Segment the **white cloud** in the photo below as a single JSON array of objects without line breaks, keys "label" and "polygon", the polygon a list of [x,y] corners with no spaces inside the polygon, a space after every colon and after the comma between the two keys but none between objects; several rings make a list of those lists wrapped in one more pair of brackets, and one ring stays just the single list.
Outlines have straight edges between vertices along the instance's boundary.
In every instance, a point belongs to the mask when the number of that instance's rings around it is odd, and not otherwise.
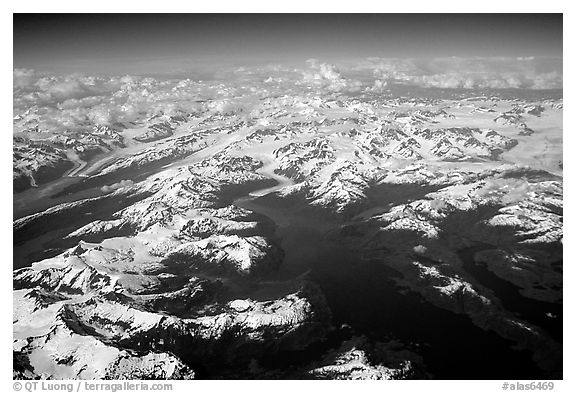
[{"label": "white cloud", "polygon": [[[247,67],[229,72],[223,82],[204,83],[191,80],[164,80],[126,75],[113,77],[94,77],[75,74],[69,75],[47,75],[28,69],[13,69],[13,104],[15,115],[27,114],[27,119],[33,118],[40,130],[54,132],[86,128],[92,125],[110,125],[142,120],[157,115],[172,116],[183,112],[194,113],[209,111],[220,114],[240,114],[248,117],[254,106],[248,101],[241,101],[232,97],[247,96],[262,98],[272,95],[282,95],[291,91],[302,92],[311,88],[320,89],[327,93],[385,92],[398,83],[424,87],[472,89],[485,88],[501,89],[508,88],[522,88],[537,89],[562,88],[562,59],[516,58],[453,58],[423,59],[390,59],[372,58],[361,60],[351,65],[335,65],[311,59],[306,62],[307,67],[301,70],[271,65],[263,67]],[[22,123],[21,129],[15,122],[14,132],[35,127]]]},{"label": "white cloud", "polygon": [[562,88],[562,79],[560,75],[556,73],[541,74],[537,75],[516,73],[492,74],[476,74],[461,72],[451,72],[449,73],[428,75],[410,76],[405,76],[400,79],[406,82],[423,87],[448,88],[477,89],[481,88],[502,89],[515,89],[519,88],[534,89],[545,89]]},{"label": "white cloud", "polygon": [[375,79],[374,82],[373,86],[370,86],[365,89],[366,92],[380,93],[389,90],[388,80]]},{"label": "white cloud", "polygon": [[30,69],[14,69],[13,74],[13,85],[15,89],[20,88],[20,89],[27,88],[31,87],[37,79],[35,71]]},{"label": "white cloud", "polygon": [[100,188],[104,192],[110,192],[122,188],[131,186],[135,183],[131,180],[120,180],[122,181],[109,185],[107,185]]},{"label": "white cloud", "polygon": [[209,107],[213,112],[218,114],[227,115],[239,113],[244,112],[245,110],[244,106],[240,103],[236,101],[233,101],[226,99],[222,100],[216,100],[210,103]]},{"label": "white cloud", "polygon": [[[68,129],[73,130],[94,124],[103,125],[112,125],[117,122],[128,122],[145,119],[157,114],[171,116],[184,112],[193,113],[205,110],[205,105],[199,102],[206,89],[191,81],[159,81],[152,78],[142,78],[130,76],[102,78],[90,77],[79,75],[67,75],[63,76],[41,75],[32,70],[14,69],[14,78],[13,102],[15,114],[27,113],[37,119],[39,130],[56,132]],[[18,132],[16,124],[13,131]]]},{"label": "white cloud", "polygon": [[563,81],[562,74],[562,59],[527,57],[512,58],[506,57],[482,58],[476,57],[472,58],[451,57],[447,58],[423,59],[399,59],[369,58],[355,64],[354,69],[373,74],[376,79],[391,81],[397,81],[423,87],[475,89],[480,88],[506,89],[513,88],[542,89],[555,89],[562,88]]},{"label": "white cloud", "polygon": [[421,255],[426,253],[427,249],[425,246],[421,245],[417,245],[413,247],[413,251],[416,253]]},{"label": "white cloud", "polygon": [[344,78],[336,66],[326,63],[322,63],[315,59],[308,59],[306,62],[310,69],[303,71],[303,79],[305,84],[309,84],[332,91],[341,92],[359,92],[362,88],[362,84],[358,81],[348,79]]}]

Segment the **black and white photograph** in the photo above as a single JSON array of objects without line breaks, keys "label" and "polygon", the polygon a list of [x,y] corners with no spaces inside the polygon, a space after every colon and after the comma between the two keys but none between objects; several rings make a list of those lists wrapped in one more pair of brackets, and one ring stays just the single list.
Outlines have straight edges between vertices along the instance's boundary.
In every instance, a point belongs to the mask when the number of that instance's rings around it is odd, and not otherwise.
[{"label": "black and white photograph", "polygon": [[[14,389],[27,381],[266,380],[499,380],[491,390],[552,390],[564,380],[563,199],[563,13],[334,13],[328,7],[323,13],[128,13],[13,13],[12,106],[12,229],[12,327],[11,331]],[[66,385],[46,385],[61,391]]]}]

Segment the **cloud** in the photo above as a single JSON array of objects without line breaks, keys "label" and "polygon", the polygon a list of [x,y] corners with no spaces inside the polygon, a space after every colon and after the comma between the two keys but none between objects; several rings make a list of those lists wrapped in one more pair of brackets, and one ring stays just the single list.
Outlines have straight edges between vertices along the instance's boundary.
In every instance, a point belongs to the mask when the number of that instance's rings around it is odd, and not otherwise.
[{"label": "cloud", "polygon": [[425,246],[421,245],[417,245],[413,247],[413,251],[416,253],[421,255],[426,253],[427,249]]},{"label": "cloud", "polygon": [[106,96],[117,90],[120,84],[116,79],[88,77],[74,74],[63,76],[44,75],[28,69],[15,69],[13,72],[13,86],[14,108],[36,106],[55,106],[69,100],[79,100],[88,97]]},{"label": "cloud", "polygon": [[306,62],[312,70],[316,72],[308,73],[304,75],[310,79],[319,80],[338,81],[343,79],[341,75],[335,66],[327,63],[321,63],[315,59],[308,59]]},{"label": "cloud", "polygon": [[31,87],[37,79],[35,71],[30,69],[14,69],[13,74],[13,85],[15,89],[23,89]]},{"label": "cloud", "polygon": [[109,192],[117,190],[124,187],[128,187],[133,185],[135,183],[131,180],[121,180],[121,181],[110,185],[106,185],[100,188],[104,192]]},{"label": "cloud", "polygon": [[562,88],[562,78],[559,74],[554,73],[535,75],[524,75],[520,73],[494,74],[476,74],[451,72],[451,73],[429,75],[413,76],[405,76],[400,80],[423,87],[445,88],[478,89],[516,89],[520,88],[533,89],[551,89]]},{"label": "cloud", "polygon": [[118,123],[139,122],[155,116],[173,116],[178,114],[211,112],[216,114],[249,116],[253,108],[252,99],[241,101],[237,97],[265,98],[294,92],[298,94],[313,88],[325,93],[357,94],[362,92],[377,94],[386,92],[398,84],[428,88],[483,89],[539,89],[562,88],[562,59],[529,57],[517,58],[461,58],[457,57],[430,59],[389,59],[373,57],[338,66],[315,59],[307,60],[304,70],[272,65],[256,67],[233,68],[219,80],[207,83],[186,79],[174,79],[160,80],[148,77],[125,76],[96,77],[77,74],[65,75],[52,75],[28,69],[13,69],[13,109],[17,118],[14,122],[14,132],[38,128],[42,132],[57,132],[80,130],[97,125],[113,126]]},{"label": "cloud", "polygon": [[159,81],[153,78],[145,78],[129,76],[103,78],[79,75],[47,75],[24,69],[14,69],[13,103],[15,114],[26,115],[21,129],[15,122],[14,131],[27,129],[26,122],[34,117],[40,131],[57,132],[82,129],[94,125],[113,125],[119,122],[139,121],[157,115],[171,116],[183,113],[195,113],[206,110],[205,105],[201,102],[208,97],[216,95],[220,92],[207,91],[205,87],[189,80],[177,81],[173,80]]},{"label": "cloud", "polygon": [[362,85],[359,81],[351,80],[344,78],[335,65],[320,62],[316,59],[308,59],[306,62],[310,69],[303,71],[303,80],[305,84],[309,84],[332,91],[339,92],[357,92],[361,90]]},{"label": "cloud", "polygon": [[222,100],[217,100],[209,103],[209,107],[211,111],[217,114],[228,115],[240,113],[246,110],[244,106],[240,103],[236,101],[233,101],[226,99]]},{"label": "cloud", "polygon": [[538,74],[531,77],[532,87],[534,89],[563,88],[563,78],[561,73],[554,71],[554,72]]},{"label": "cloud", "polygon": [[375,79],[373,85],[366,88],[364,92],[381,93],[389,90],[389,85],[387,80]]},{"label": "cloud", "polygon": [[389,59],[372,57],[359,62],[355,65],[354,69],[372,73],[377,79],[429,88],[482,89],[486,88],[497,89],[561,89],[563,84],[562,71],[562,59],[552,58],[522,57],[515,58],[507,57],[481,58],[477,57],[471,58],[454,57],[427,59]]}]

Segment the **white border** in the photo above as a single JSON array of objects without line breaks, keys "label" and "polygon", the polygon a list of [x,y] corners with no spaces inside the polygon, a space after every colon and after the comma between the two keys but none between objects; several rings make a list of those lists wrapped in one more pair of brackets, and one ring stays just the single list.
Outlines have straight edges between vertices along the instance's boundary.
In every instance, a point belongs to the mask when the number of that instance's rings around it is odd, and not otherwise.
[{"label": "white border", "polygon": [[[202,3],[189,1],[163,2],[145,2],[110,0],[99,0],[95,2],[25,0],[2,5],[1,23],[3,56],[2,69],[2,122],[4,131],[0,169],[5,183],[6,192],[2,195],[3,207],[0,211],[1,239],[5,257],[0,261],[4,264],[2,278],[3,298],[6,314],[10,314],[12,306],[12,246],[11,181],[9,161],[11,156],[12,102],[12,12],[19,12],[79,12],[83,13],[104,12],[188,13],[215,12],[239,13],[254,12],[260,13],[275,12],[356,13],[360,12],[377,13],[411,12],[426,13],[460,12],[509,13],[564,13],[564,82],[564,113],[569,120],[574,106],[574,78],[570,71],[575,69],[574,56],[574,28],[576,22],[571,2],[565,1],[528,2],[524,1],[481,0],[477,2],[447,1],[432,1],[378,2],[367,0],[358,0],[342,2],[331,1],[291,0],[280,5],[271,1],[234,1],[230,0],[210,1]],[[351,389],[426,392],[432,391],[455,392],[501,392],[501,382],[495,381],[384,381],[380,382],[326,381],[322,382],[282,381],[239,382],[235,381],[195,381],[191,382],[174,382],[174,392],[199,391],[223,388],[237,393],[258,391],[291,392],[297,389],[328,389],[336,391],[347,391]],[[555,392],[576,392],[574,365],[574,299],[574,268],[569,257],[564,265],[565,272],[564,299],[565,308],[564,341],[564,381],[555,381]],[[12,367],[12,330],[7,318],[0,328],[2,333],[1,386],[7,391],[12,391],[11,371]],[[576,168],[571,152],[574,142],[572,122],[567,121],[567,130],[564,134],[564,173],[568,178],[565,184],[564,197],[569,202],[574,200],[574,183],[572,177]],[[571,203],[566,202],[564,235],[568,250],[574,239],[574,209]]]}]

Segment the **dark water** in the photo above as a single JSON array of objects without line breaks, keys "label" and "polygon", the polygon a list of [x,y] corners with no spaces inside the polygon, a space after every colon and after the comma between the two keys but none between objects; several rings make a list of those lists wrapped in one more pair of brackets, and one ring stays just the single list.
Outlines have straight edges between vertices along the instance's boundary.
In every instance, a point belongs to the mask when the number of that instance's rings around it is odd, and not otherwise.
[{"label": "dark water", "polygon": [[[150,195],[146,193],[131,195],[117,195],[109,194],[68,209],[37,218],[32,221],[13,229],[13,269],[29,266],[34,262],[58,255],[66,249],[74,246],[79,242],[76,238],[64,239],[68,234],[93,221],[110,219],[115,212],[133,204]],[[84,237],[83,240],[96,242],[104,239],[96,237]],[[117,236],[126,235],[124,231],[112,234]],[[113,236],[109,232],[106,237]]]},{"label": "dark water", "polygon": [[[326,214],[314,215],[312,210],[299,210],[277,198],[237,198],[255,190],[272,185],[273,181],[251,184],[225,189],[220,202],[227,204],[236,199],[236,204],[267,217],[279,226],[274,233],[269,233],[281,246],[286,255],[279,270],[265,277],[273,284],[252,295],[257,301],[282,296],[278,291],[292,292],[293,285],[277,285],[282,282],[290,283],[296,276],[315,281],[321,287],[333,315],[333,326],[349,325],[355,334],[363,334],[377,341],[399,339],[423,357],[428,372],[436,379],[534,379],[547,377],[532,363],[530,352],[511,350],[512,343],[493,333],[484,331],[474,326],[468,318],[436,307],[422,299],[419,295],[401,290],[392,280],[397,273],[379,259],[365,260],[353,249],[326,234],[339,227],[339,219]],[[28,265],[31,261],[45,258],[69,246],[61,241],[63,234],[96,219],[104,219],[123,205],[136,202],[128,198],[115,201],[105,200],[75,209],[72,221],[70,211],[20,229],[14,234],[15,268]],[[519,299],[515,299],[510,289],[488,276],[485,272],[468,270],[481,281],[496,292],[498,296],[511,297],[504,306],[529,316],[529,310],[520,309]],[[302,354],[282,354],[269,362],[315,360],[326,350],[326,345],[319,345]],[[338,345],[330,341],[329,346]],[[76,191],[88,191],[84,188]]]},{"label": "dark water", "polygon": [[53,195],[59,192],[63,189],[83,179],[76,177],[64,177],[55,181],[35,188],[31,188],[21,192],[13,194],[13,220],[21,218],[25,216],[37,213],[59,204],[96,196],[103,194],[100,189],[87,190],[82,193],[54,198]]},{"label": "dark water", "polygon": [[423,357],[427,371],[436,379],[532,379],[545,377],[532,361],[530,352],[511,350],[512,343],[491,332],[484,331],[472,324],[469,318],[436,307],[422,299],[419,295],[401,290],[393,282],[396,272],[388,267],[382,260],[362,260],[356,251],[348,248],[345,244],[326,237],[326,233],[338,225],[337,221],[320,220],[309,214],[298,216],[297,210],[284,206],[285,202],[278,201],[277,207],[269,198],[263,203],[262,199],[236,202],[241,206],[271,218],[282,226],[275,232],[286,255],[282,268],[273,275],[274,279],[287,280],[309,270],[308,278],[320,285],[333,315],[333,324],[337,326],[344,324],[350,325],[356,334],[364,334],[375,340],[384,341],[394,338],[399,339]]},{"label": "dark water", "polygon": [[[542,328],[555,340],[559,342],[563,342],[563,315],[562,304],[557,304],[531,299],[521,295],[518,287],[507,281],[502,279],[490,271],[482,264],[474,262],[474,256],[477,252],[494,248],[488,245],[479,245],[458,251],[458,255],[463,264],[464,269],[471,274],[482,285],[490,289],[501,301],[504,308],[512,312],[522,319]],[[549,313],[552,317],[545,315]]]}]

